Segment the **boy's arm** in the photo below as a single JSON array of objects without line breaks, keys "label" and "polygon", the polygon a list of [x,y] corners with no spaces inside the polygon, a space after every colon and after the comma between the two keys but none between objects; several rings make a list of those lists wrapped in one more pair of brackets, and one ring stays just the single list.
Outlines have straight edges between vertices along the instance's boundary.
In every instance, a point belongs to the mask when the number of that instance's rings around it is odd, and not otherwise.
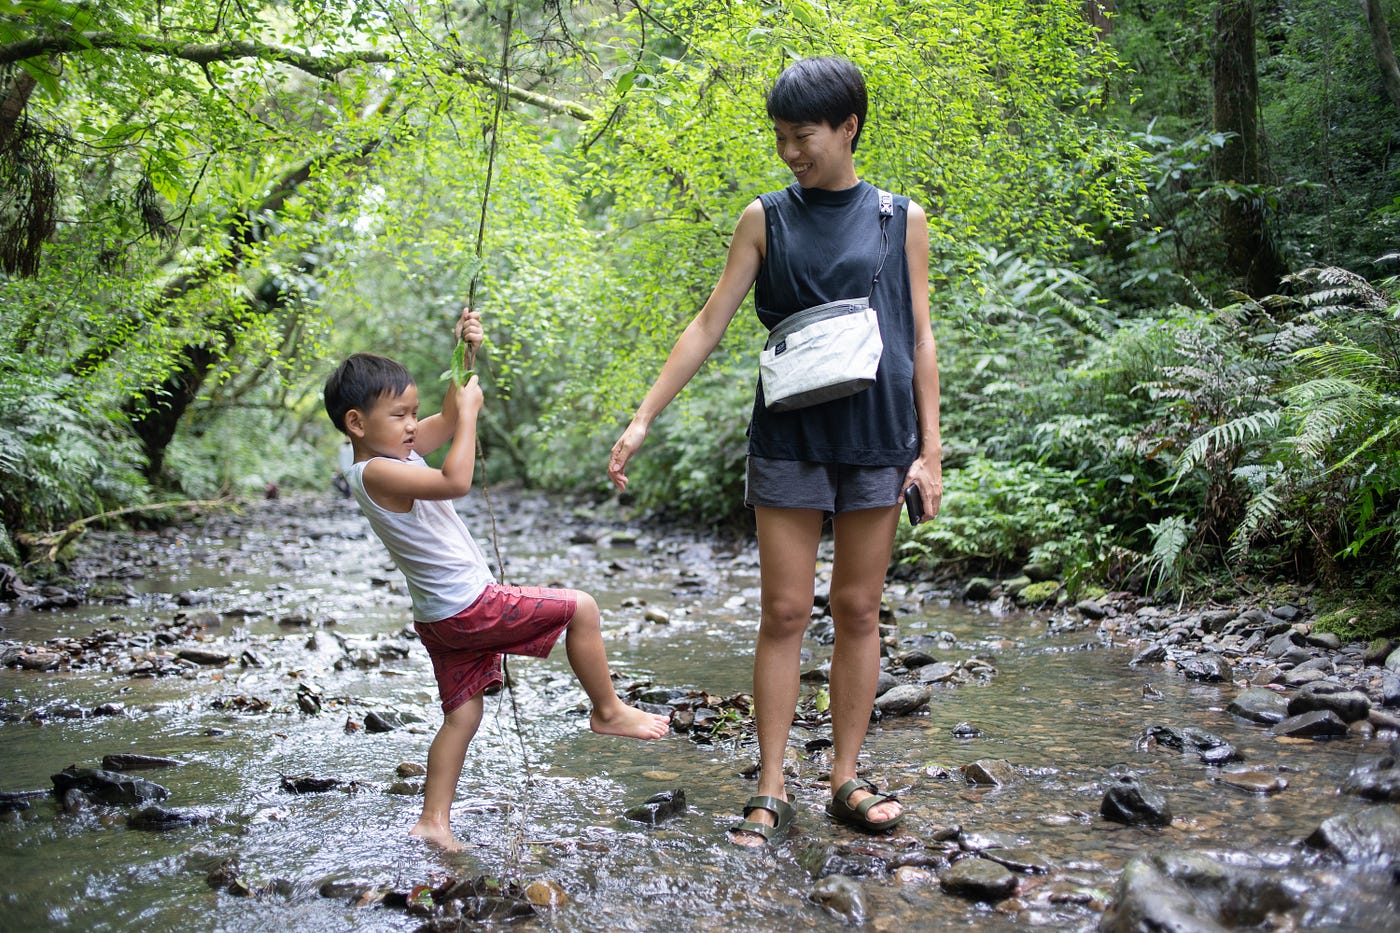
[{"label": "boy's arm", "polygon": [[[390,511],[407,512],[415,499],[435,500],[454,499],[466,495],[470,490],[475,466],[476,428],[483,397],[477,380],[474,376],[465,387],[452,386],[443,411],[419,422],[415,437],[415,450],[421,454],[429,453],[449,437],[453,441],[440,469],[431,469],[390,458],[375,458],[366,465],[363,478],[366,490],[377,503]],[[439,438],[435,446],[428,446],[433,435]],[[446,419],[449,409],[454,414],[451,423]]]}]

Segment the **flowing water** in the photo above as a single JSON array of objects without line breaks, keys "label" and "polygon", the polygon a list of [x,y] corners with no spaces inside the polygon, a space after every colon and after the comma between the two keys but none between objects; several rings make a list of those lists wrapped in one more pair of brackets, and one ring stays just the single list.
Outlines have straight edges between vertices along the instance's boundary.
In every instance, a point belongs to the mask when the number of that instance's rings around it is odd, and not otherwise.
[{"label": "flowing water", "polygon": [[[119,808],[63,813],[51,796],[0,825],[0,930],[414,930],[423,922],[400,909],[321,896],[327,877],[357,878],[405,889],[458,874],[549,879],[569,898],[525,926],[575,931],[838,930],[846,926],[810,900],[814,882],[797,858],[814,844],[861,841],[824,817],[824,767],[823,730],[795,729],[797,823],[785,844],[756,853],[726,845],[723,833],[752,789],[753,748],[740,740],[701,745],[681,733],[650,744],[594,735],[561,649],[546,659],[511,663],[522,736],[506,693],[490,699],[460,784],[453,824],[467,851],[443,855],[406,836],[420,799],[388,792],[400,762],[421,762],[440,717],[429,665],[420,645],[402,640],[407,601],[396,574],[350,504],[321,498],[256,504],[239,521],[218,515],[164,532],[102,536],[123,562],[109,583],[128,592],[120,604],[0,615],[4,640],[32,643],[104,629],[140,632],[201,609],[219,614],[201,639],[232,654],[234,664],[154,679],[95,669],[67,673],[0,669],[0,790],[46,789],[65,766],[98,767],[104,755],[126,752],[171,756],[182,766],[136,774],[171,789],[164,806],[208,817],[201,825],[163,832],[128,829]],[[900,635],[943,660],[987,657],[998,671],[990,681],[937,690],[927,711],[874,724],[864,750],[873,776],[899,790],[911,813],[895,849],[947,826],[1013,835],[1054,865],[997,907],[942,894],[933,871],[862,878],[871,930],[1094,929],[1120,869],[1137,851],[1190,847],[1254,853],[1288,868],[1303,906],[1279,926],[1321,930],[1393,930],[1400,899],[1389,877],[1317,863],[1300,844],[1322,819],[1366,804],[1336,792],[1358,755],[1380,749],[1355,737],[1329,743],[1281,741],[1223,712],[1236,688],[1192,683],[1157,668],[1130,669],[1131,646],[1109,644],[1092,629],[1056,634],[1037,616],[980,614],[909,584],[890,584]],[[609,654],[622,686],[643,680],[725,696],[748,691],[758,600],[755,552],[746,543],[631,529],[606,507],[599,516],[540,498],[501,493],[496,504],[508,582],[575,586],[593,592],[602,608]],[[1274,797],[1255,797],[1225,786],[1194,756],[1134,744],[1144,727],[1204,728],[1235,743],[1252,769],[1283,775],[1289,788]],[[1097,816],[1107,767],[1129,763],[1168,796],[1177,819],[1165,830],[1116,825]],[[679,786],[688,794],[689,812],[656,828],[628,822],[623,813],[655,793]],[[1006,759],[1017,779],[994,789],[967,785],[955,769],[978,759]],[[257,896],[237,897],[206,882],[210,869],[231,858]],[[283,792],[282,775],[337,777],[347,785],[324,794]],[[346,731],[372,711],[421,719],[390,732]],[[463,508],[489,553],[490,520],[475,494]],[[319,715],[299,708],[298,689],[322,697]],[[962,721],[977,726],[981,737],[956,740],[949,730]],[[236,663],[246,648],[267,662],[259,668]],[[121,703],[120,715],[91,715],[103,703]],[[812,642],[809,670],[830,650]],[[644,618],[647,607],[667,613],[664,625]]]}]

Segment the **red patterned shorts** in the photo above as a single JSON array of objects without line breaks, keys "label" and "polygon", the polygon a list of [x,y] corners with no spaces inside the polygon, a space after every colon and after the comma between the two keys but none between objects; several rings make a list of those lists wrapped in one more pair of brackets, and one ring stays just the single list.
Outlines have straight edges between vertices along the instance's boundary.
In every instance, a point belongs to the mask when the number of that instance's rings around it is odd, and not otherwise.
[{"label": "red patterned shorts", "polygon": [[507,586],[490,583],[475,602],[456,616],[430,623],[414,622],[414,627],[427,650],[434,669],[444,713],[449,713],[490,685],[503,683],[502,654],[546,657],[575,614],[578,596],[573,590]]}]

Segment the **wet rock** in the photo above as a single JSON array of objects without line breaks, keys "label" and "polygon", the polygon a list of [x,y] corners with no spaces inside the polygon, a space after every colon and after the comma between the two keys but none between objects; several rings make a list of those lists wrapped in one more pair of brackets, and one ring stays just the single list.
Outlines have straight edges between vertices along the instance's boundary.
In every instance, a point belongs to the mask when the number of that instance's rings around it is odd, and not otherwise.
[{"label": "wet rock", "polygon": [[1328,818],[1306,840],[1307,844],[1331,854],[1347,864],[1377,869],[1387,869],[1400,866],[1400,814],[1392,806],[1376,805],[1355,812]]},{"label": "wet rock", "polygon": [[962,772],[965,780],[970,784],[1000,786],[1010,783],[1016,779],[1016,772],[1008,761],[1001,759],[980,759],[962,767]]},{"label": "wet rock", "polygon": [[424,786],[423,782],[404,780],[394,782],[387,788],[386,793],[391,795],[400,796],[421,796],[424,792]]},{"label": "wet rock", "polygon": [[919,667],[914,673],[915,680],[921,684],[945,683],[956,677],[959,669],[957,665],[946,662],[937,662]]},{"label": "wet rock", "polygon": [[1101,620],[1107,617],[1107,611],[1101,604],[1094,600],[1090,599],[1085,599],[1075,604],[1074,609],[1082,616],[1087,619],[1095,621]]},{"label": "wet rock", "polygon": [[31,805],[30,801],[50,795],[48,791],[39,790],[23,791],[0,792],[0,814],[19,812],[29,809]]},{"label": "wet rock", "polygon": [[93,709],[92,713],[96,716],[120,716],[125,715],[126,711],[124,704],[112,702],[108,702],[99,705]]},{"label": "wet rock", "polygon": [[962,599],[971,602],[980,602],[989,599],[996,585],[994,581],[984,577],[974,577],[968,581],[962,592]]},{"label": "wet rock", "polygon": [[653,795],[640,805],[630,808],[626,813],[626,820],[649,825],[657,825],[685,814],[688,809],[685,790],[680,787]]},{"label": "wet rock", "polygon": [[964,721],[957,724],[950,730],[950,734],[955,738],[964,739],[980,738],[983,734],[982,730],[969,722]]},{"label": "wet rock", "polygon": [[1154,643],[1140,650],[1128,664],[1132,667],[1150,663],[1160,663],[1166,659],[1167,653],[1165,646]]},{"label": "wet rock", "polygon": [[267,666],[268,662],[264,656],[250,649],[246,649],[240,654],[239,661],[241,667],[248,668],[262,668]]},{"label": "wet rock", "polygon": [[152,804],[127,817],[127,826],[131,829],[150,831],[166,831],[199,824],[207,820],[203,815],[182,811],[168,810]]},{"label": "wet rock", "polygon": [[1185,659],[1179,663],[1179,671],[1189,679],[1205,682],[1227,682],[1231,680],[1233,675],[1233,669],[1225,658],[1217,654],[1208,654]]},{"label": "wet rock", "polygon": [[1288,717],[1288,700],[1275,691],[1260,687],[1252,687],[1239,694],[1226,708],[1231,714],[1253,722],[1272,725],[1281,722]]},{"label": "wet rock", "polygon": [[1109,773],[1107,777],[1107,787],[1100,809],[1101,816],[1111,821],[1132,825],[1166,826],[1171,824],[1172,813],[1166,797],[1145,782],[1136,774],[1125,769],[1119,769]]},{"label": "wet rock", "polygon": [[1274,734],[1280,736],[1321,739],[1345,736],[1347,732],[1347,725],[1332,710],[1321,710],[1290,717],[1275,725],[1270,731]]},{"label": "wet rock", "polygon": [[410,762],[403,762],[398,765],[395,772],[397,776],[405,778],[414,777],[422,777],[426,775],[426,768],[421,764]]},{"label": "wet rock", "polygon": [[1288,781],[1279,775],[1253,771],[1251,772],[1230,772],[1219,775],[1217,779],[1220,783],[1248,793],[1263,795],[1270,795],[1278,793],[1288,788]]},{"label": "wet rock", "polygon": [[983,853],[997,849],[1008,849],[1015,848],[1023,844],[1024,840],[1011,833],[995,831],[960,830],[956,835],[959,848],[966,852]]},{"label": "wet rock", "polygon": [[365,716],[364,723],[365,730],[369,733],[376,734],[391,732],[398,728],[401,724],[393,714],[382,714],[372,711]]},{"label": "wet rock", "polygon": [[797,864],[816,880],[832,876],[853,877],[881,877],[888,871],[891,861],[897,857],[893,851],[873,844],[816,844],[804,847],[796,857]]},{"label": "wet rock", "polygon": [[876,700],[874,706],[883,716],[897,716],[910,714],[926,705],[931,697],[931,693],[928,688],[907,684],[903,684],[892,689]]},{"label": "wet rock", "polygon": [[318,777],[309,775],[290,776],[282,775],[280,785],[282,790],[289,793],[297,794],[318,793],[333,790],[342,786],[343,782],[335,778]]},{"label": "wet rock", "polygon": [[1205,852],[1171,851],[1138,855],[1128,862],[1116,885],[1110,906],[1100,922],[1099,933],[1146,933],[1150,931],[1172,931],[1182,933],[1223,933],[1228,930],[1262,927],[1271,917],[1292,910],[1297,904],[1276,870],[1266,868],[1239,853],[1216,858]]},{"label": "wet rock", "polygon": [[1294,716],[1319,711],[1331,711],[1346,724],[1366,719],[1371,705],[1365,694],[1355,690],[1346,690],[1334,682],[1319,682],[1303,688],[1288,701],[1288,714]]},{"label": "wet rock", "polygon": [[1139,736],[1136,743],[1139,750],[1157,745],[1183,751],[1195,752],[1206,764],[1220,764],[1240,758],[1237,750],[1221,737],[1194,727],[1179,730],[1163,725],[1148,726]]},{"label": "wet rock", "polygon": [[887,671],[881,670],[878,676],[875,696],[878,697],[883,695],[891,689],[899,685],[899,681],[894,675]]},{"label": "wet rock", "polygon": [[120,753],[105,755],[102,762],[104,770],[113,771],[126,771],[155,769],[178,766],[184,763],[172,758],[129,753]]},{"label": "wet rock", "polygon": [[22,669],[31,671],[42,672],[57,670],[63,661],[64,656],[57,652],[37,650],[19,655],[17,660],[18,666]]},{"label": "wet rock", "polygon": [[823,878],[814,885],[810,895],[811,899],[831,915],[853,925],[862,925],[868,916],[864,895],[860,886],[854,879],[841,875],[830,875]]},{"label": "wet rock", "polygon": [[671,621],[670,615],[664,610],[657,607],[648,607],[645,611],[643,615],[644,620],[653,624],[662,625],[669,625]]},{"label": "wet rock", "polygon": [[551,908],[561,907],[568,904],[569,899],[563,888],[553,881],[537,879],[526,885],[523,894],[526,900],[536,907]]},{"label": "wet rock", "polygon": [[318,890],[321,897],[329,899],[343,899],[358,900],[376,889],[375,883],[365,878],[352,875],[333,875],[325,878],[319,883]]},{"label": "wet rock", "polygon": [[1394,742],[1386,753],[1378,756],[1369,756],[1358,763],[1349,774],[1342,787],[1343,792],[1372,800],[1400,803],[1400,742]]},{"label": "wet rock", "polygon": [[56,795],[65,800],[70,791],[76,791],[98,803],[115,806],[130,805],[164,799],[169,796],[169,790],[161,785],[138,778],[131,778],[117,772],[68,766],[63,772],[52,775]]},{"label": "wet rock", "polygon": [[972,857],[955,862],[939,879],[944,892],[971,900],[996,902],[1011,896],[1016,890],[1018,882],[1015,875],[1005,866],[986,858]]},{"label": "wet rock", "polygon": [[1048,874],[1054,867],[1049,860],[1033,850],[1024,847],[991,848],[983,852],[983,857],[1004,866],[1012,871],[1028,874]]}]

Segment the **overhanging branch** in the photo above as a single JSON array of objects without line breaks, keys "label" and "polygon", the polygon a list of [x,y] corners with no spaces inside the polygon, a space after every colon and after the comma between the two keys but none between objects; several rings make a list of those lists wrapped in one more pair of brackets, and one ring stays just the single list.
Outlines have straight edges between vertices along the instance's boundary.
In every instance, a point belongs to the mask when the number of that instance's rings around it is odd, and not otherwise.
[{"label": "overhanging branch", "polygon": [[[126,51],[177,59],[201,65],[250,59],[281,63],[321,79],[330,79],[349,69],[366,64],[386,64],[404,60],[404,56],[381,50],[352,50],[318,55],[252,40],[233,40],[215,43],[193,43],[153,36],[104,32],[41,34],[0,46],[0,67],[39,57],[82,53],[95,50]],[[498,91],[503,90],[514,100],[584,122],[593,120],[597,113],[584,105],[519,88],[490,75],[479,66],[457,60],[447,60],[436,65],[440,71]]]}]

